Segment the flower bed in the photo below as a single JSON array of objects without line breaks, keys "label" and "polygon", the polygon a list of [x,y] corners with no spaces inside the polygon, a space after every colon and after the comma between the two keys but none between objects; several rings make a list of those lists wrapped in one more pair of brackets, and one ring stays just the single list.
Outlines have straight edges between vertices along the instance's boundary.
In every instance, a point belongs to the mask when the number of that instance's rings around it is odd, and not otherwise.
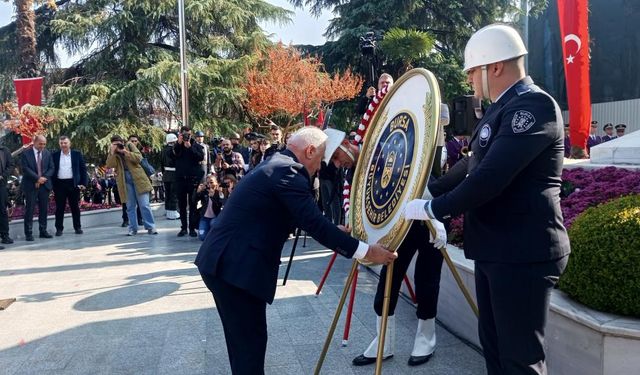
[{"label": "flower bed", "polygon": [[[563,170],[561,192],[561,205],[565,227],[569,228],[578,215],[590,207],[596,206],[622,196],[633,194],[640,194],[640,171],[634,171],[613,167],[600,168],[602,169],[587,170],[580,168]],[[458,247],[463,248],[463,215],[452,219],[450,227],[449,242]]]}]

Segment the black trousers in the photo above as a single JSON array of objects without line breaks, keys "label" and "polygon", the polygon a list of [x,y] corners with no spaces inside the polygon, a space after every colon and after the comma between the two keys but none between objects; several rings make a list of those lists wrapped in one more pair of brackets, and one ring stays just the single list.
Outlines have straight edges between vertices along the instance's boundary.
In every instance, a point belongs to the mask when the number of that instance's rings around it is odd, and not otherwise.
[{"label": "black trousers", "polygon": [[50,191],[45,186],[41,186],[35,190],[23,192],[25,199],[25,204],[24,227],[25,235],[31,235],[32,233],[34,207],[37,201],[39,212],[39,216],[38,220],[40,233],[46,232],[47,228],[47,215]]},{"label": "black trousers", "polygon": [[58,231],[62,231],[64,228],[63,224],[65,207],[68,202],[72,216],[73,227],[77,230],[81,229],[80,212],[79,204],[80,194],[79,189],[74,184],[73,179],[62,179],[64,180],[54,179],[53,182],[53,187],[55,198],[56,207],[55,214],[55,227]]},{"label": "black trousers", "polygon": [[[127,208],[126,203],[122,203],[122,216],[123,222],[127,222],[129,221],[127,212]],[[139,224],[143,222],[142,219],[142,217],[139,204],[138,206],[137,204],[136,215],[137,213],[137,221]]]},{"label": "black trousers", "polygon": [[0,237],[5,237],[9,235],[9,226],[7,209],[8,193],[6,183],[6,181],[0,181]]},{"label": "black trousers", "polygon": [[213,295],[218,313],[222,322],[228,354],[233,375],[259,375],[264,374],[264,366],[267,342],[266,303],[245,291],[227,283],[219,278],[201,274],[204,282]]},{"label": "black trousers", "polygon": [[[398,257],[394,262],[390,300],[389,316],[394,315],[399,295],[399,291],[405,274],[416,251],[418,251],[414,277],[416,298],[418,303],[416,314],[418,318],[423,320],[430,319],[436,316],[443,257],[440,251],[434,248],[429,241],[429,232],[427,226],[421,221],[414,221],[407,235],[397,251]],[[381,272],[374,301],[374,310],[378,316],[382,316],[385,282],[388,268],[384,266]]]},{"label": "black trousers", "polygon": [[551,292],[567,264],[568,256],[557,260],[539,263],[512,264],[483,262],[475,261],[475,272],[476,292],[479,311],[479,336],[485,358],[488,375],[547,374],[545,361],[544,342],[544,334]]},{"label": "black trousers", "polygon": [[165,210],[170,211],[177,211],[177,200],[175,188],[175,182],[171,181],[171,182],[168,181],[163,183],[165,188],[164,193],[165,201]]},{"label": "black trousers", "polygon": [[[200,178],[195,176],[191,177],[178,177],[175,186],[179,209],[182,230],[192,230],[197,231],[198,227],[198,214],[196,206],[197,205],[190,203],[195,201],[194,195],[200,182]],[[187,205],[188,207],[188,217],[187,214]]]}]

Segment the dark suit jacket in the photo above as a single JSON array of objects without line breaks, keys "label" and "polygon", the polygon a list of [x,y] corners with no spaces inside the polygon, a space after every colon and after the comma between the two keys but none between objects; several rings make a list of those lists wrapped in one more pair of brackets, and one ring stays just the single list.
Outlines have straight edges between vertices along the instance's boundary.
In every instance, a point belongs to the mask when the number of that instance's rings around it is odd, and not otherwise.
[{"label": "dark suit jacket", "polygon": [[[83,157],[82,153],[76,150],[70,150],[71,154],[72,171],[73,175],[73,180],[74,186],[82,185],[86,187],[88,184],[88,179],[85,161]],[[60,161],[61,149],[52,154],[53,161],[54,165],[54,173],[53,178],[57,179],[59,169],[60,165]]]},{"label": "dark suit jacket", "polygon": [[352,257],[358,246],[358,241],[341,231],[323,216],[313,198],[309,176],[306,170],[289,150],[284,150],[263,163],[242,179],[232,193],[199,250],[196,261],[201,274],[220,278],[268,303],[272,303],[274,298],[282,248],[292,230],[296,227],[303,229],[322,244],[346,257]]},{"label": "dark suit jacket", "polygon": [[471,156],[456,164],[448,174],[438,183],[456,187],[431,201],[433,213],[439,220],[465,213],[464,233],[465,254],[468,258],[480,261],[515,263],[539,262],[557,259],[570,252],[569,240],[564,226],[559,197],[563,164],[564,145],[563,124],[559,107],[551,97],[539,88],[527,77],[512,87],[495,103],[488,108],[487,112],[474,131],[470,144]]},{"label": "dark suit jacket", "polygon": [[[21,169],[23,176],[21,183],[21,187],[24,192],[30,192],[35,191],[35,183],[37,182],[38,178],[36,158],[32,147],[23,151],[21,155]],[[42,153],[42,176],[48,178],[44,186],[47,190],[52,190],[52,178],[54,174],[54,166],[50,150],[44,149]]]}]

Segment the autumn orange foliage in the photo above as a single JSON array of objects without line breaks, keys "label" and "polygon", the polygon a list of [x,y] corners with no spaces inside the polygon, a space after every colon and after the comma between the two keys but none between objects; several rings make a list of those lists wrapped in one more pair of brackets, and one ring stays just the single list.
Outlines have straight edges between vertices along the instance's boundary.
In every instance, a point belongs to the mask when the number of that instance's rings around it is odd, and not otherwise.
[{"label": "autumn orange foliage", "polygon": [[280,43],[263,53],[259,62],[247,71],[247,81],[244,87],[248,93],[245,107],[255,116],[263,118],[279,117],[288,119],[289,123],[299,119],[306,112],[323,110],[332,103],[353,98],[358,94],[364,82],[361,77],[352,73],[350,69],[345,70],[342,74],[338,73],[331,75],[326,72],[320,60],[316,57],[303,57],[301,53],[292,47],[287,47]]},{"label": "autumn orange foliage", "polygon": [[41,135],[45,133],[45,127],[54,121],[54,117],[43,114],[32,106],[28,105],[24,105],[21,110],[18,110],[17,105],[8,102],[0,105],[0,113],[4,113],[9,118],[3,121],[3,127],[8,130],[19,134],[28,139],[32,139],[37,135]]}]

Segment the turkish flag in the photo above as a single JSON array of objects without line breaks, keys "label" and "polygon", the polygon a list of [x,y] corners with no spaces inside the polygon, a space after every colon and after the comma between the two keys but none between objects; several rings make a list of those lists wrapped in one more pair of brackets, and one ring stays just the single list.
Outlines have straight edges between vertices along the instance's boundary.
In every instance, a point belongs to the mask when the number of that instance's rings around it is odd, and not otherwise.
[{"label": "turkish flag", "polygon": [[589,68],[590,61],[589,50],[588,19],[588,0],[558,0],[558,9],[560,29],[563,46],[564,67],[570,116],[570,144],[581,149],[586,149],[587,141],[591,119],[590,79]]},{"label": "turkish flag", "polygon": [[[29,104],[37,106],[41,106],[42,91],[43,77],[36,77],[34,78],[14,79],[14,83],[16,90],[16,94],[20,111],[25,104]],[[23,144],[27,144],[31,142],[31,138],[23,135],[22,140]]]}]

